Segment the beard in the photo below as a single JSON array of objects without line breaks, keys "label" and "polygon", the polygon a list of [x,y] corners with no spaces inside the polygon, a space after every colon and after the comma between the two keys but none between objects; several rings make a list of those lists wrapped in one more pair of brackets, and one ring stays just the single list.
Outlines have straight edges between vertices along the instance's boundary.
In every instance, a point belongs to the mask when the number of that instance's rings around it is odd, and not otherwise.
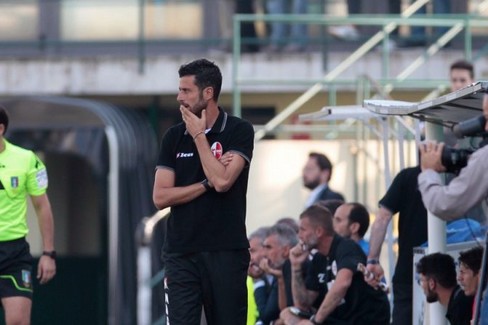
[{"label": "beard", "polygon": [[432,291],[431,292],[430,288],[426,294],[426,301],[429,303],[433,303],[438,301],[438,295],[437,293]]},{"label": "beard", "polygon": [[194,114],[200,118],[202,110],[206,109],[208,104],[207,101],[204,100],[202,94],[200,94],[199,99],[199,101],[190,109]]},{"label": "beard", "polygon": [[303,182],[305,187],[311,190],[315,189],[316,187],[320,185],[320,182],[318,178],[307,182],[305,179]]},{"label": "beard", "polygon": [[303,241],[303,242],[306,246],[309,251],[313,249],[316,249],[318,245],[318,241],[317,238],[313,237],[311,239],[310,237],[307,241]]}]

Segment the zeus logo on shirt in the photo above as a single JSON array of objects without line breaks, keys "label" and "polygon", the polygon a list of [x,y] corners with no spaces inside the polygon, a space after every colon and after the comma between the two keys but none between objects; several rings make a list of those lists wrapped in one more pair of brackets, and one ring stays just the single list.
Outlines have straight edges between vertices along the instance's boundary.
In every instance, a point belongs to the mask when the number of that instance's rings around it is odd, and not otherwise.
[{"label": "zeus logo on shirt", "polygon": [[325,283],[326,281],[325,277],[325,273],[319,273],[317,276],[319,283]]},{"label": "zeus logo on shirt", "polygon": [[177,160],[179,158],[188,158],[193,157],[194,154],[190,152],[191,153],[188,153],[178,152],[176,155]]}]

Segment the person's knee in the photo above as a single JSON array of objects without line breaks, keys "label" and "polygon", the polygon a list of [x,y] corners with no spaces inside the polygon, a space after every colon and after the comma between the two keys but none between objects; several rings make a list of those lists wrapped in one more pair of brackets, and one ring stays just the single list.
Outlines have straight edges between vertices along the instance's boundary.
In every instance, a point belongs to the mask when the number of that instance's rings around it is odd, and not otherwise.
[{"label": "person's knee", "polygon": [[5,317],[6,325],[29,325],[30,323],[30,313],[11,312],[12,313],[5,311]]}]

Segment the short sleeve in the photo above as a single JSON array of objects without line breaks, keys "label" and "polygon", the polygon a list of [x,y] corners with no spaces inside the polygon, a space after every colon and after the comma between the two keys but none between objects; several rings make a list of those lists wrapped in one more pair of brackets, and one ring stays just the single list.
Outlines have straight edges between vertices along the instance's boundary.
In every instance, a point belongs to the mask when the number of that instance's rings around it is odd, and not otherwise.
[{"label": "short sleeve", "polygon": [[160,151],[157,164],[157,167],[165,167],[174,170],[176,162],[175,142],[176,130],[174,126],[165,133],[162,139],[161,144]]},{"label": "short sleeve", "polygon": [[366,257],[363,252],[361,248],[358,244],[351,240],[345,240],[339,243],[336,253],[336,259],[335,259],[337,266],[337,271],[345,268],[351,270],[354,274],[357,270],[358,263],[366,264]]},{"label": "short sleeve", "polygon": [[402,186],[403,181],[402,180],[404,174],[402,170],[394,179],[387,191],[383,197],[379,202],[379,205],[384,207],[387,209],[393,214],[397,213],[400,209],[401,204],[402,200],[401,193]]},{"label": "short sleeve", "polygon": [[242,119],[235,127],[234,134],[230,143],[228,151],[231,151],[239,154],[250,164],[252,158],[252,154],[254,146],[254,130],[252,125],[248,122]]},{"label": "short sleeve", "polygon": [[26,190],[29,195],[37,196],[41,195],[45,193],[48,186],[48,178],[47,171],[43,163],[38,156],[31,152],[29,164],[29,169],[27,173]]}]

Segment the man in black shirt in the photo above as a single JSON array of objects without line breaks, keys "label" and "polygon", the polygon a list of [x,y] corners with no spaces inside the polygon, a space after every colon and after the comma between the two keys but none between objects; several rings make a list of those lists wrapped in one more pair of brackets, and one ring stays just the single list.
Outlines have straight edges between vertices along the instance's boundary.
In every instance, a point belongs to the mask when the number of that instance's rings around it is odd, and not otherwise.
[{"label": "man in black shirt", "polygon": [[266,309],[259,315],[259,319],[265,324],[270,324],[274,321],[279,318],[280,311],[288,306],[292,306],[293,302],[291,288],[291,275],[289,257],[290,249],[294,247],[298,242],[298,237],[296,231],[287,225],[283,224],[276,224],[269,229],[267,236],[263,243],[265,257],[261,260],[260,267],[268,274],[273,276],[273,280],[270,294],[267,302]]},{"label": "man in black shirt", "polygon": [[447,309],[446,317],[449,321],[451,325],[469,325],[471,318],[473,297],[467,297],[456,281],[456,272],[454,260],[450,255],[441,253],[432,253],[421,258],[416,266],[417,273],[419,274],[419,282],[424,292],[428,303],[438,302]]},{"label": "man in black shirt", "polygon": [[[358,244],[349,239],[343,238],[334,233],[333,229],[332,216],[329,210],[317,205],[312,205],[300,215],[300,224],[299,237],[301,242],[290,251],[290,260],[292,267],[292,288],[294,305],[304,312],[315,311],[309,320],[311,324],[389,324],[390,318],[390,308],[386,294],[380,290],[375,290],[364,281],[363,274],[357,270],[358,264],[366,262],[366,256]],[[304,281],[300,265],[308,258],[311,249],[317,249]],[[294,309],[287,308],[282,312],[281,317],[286,323],[296,321],[299,317]],[[323,296],[316,305],[317,298]]]},{"label": "man in black shirt", "polygon": [[[249,262],[248,242],[245,227],[247,183],[254,140],[254,131],[251,124],[241,119],[228,115],[217,103],[221,88],[222,76],[219,67],[205,59],[200,59],[181,66],[179,70],[179,91],[177,96],[183,121],[169,129],[163,138],[154,182],[153,201],[159,210],[171,206],[171,214],[168,220],[164,247],[169,323],[187,325],[199,324],[203,304],[208,324],[246,324],[247,310],[247,296],[246,279]],[[221,163],[219,159],[229,151],[233,157],[228,164]]]},{"label": "man in black shirt", "polygon": [[420,192],[418,188],[417,178],[421,171],[419,166],[402,169],[397,175],[383,197],[379,202],[379,209],[375,220],[371,227],[371,231],[369,243],[369,251],[367,268],[376,275],[375,280],[369,283],[375,287],[384,276],[384,272],[379,262],[381,248],[386,235],[387,228],[392,219],[394,214],[399,213],[398,230],[398,257],[392,281],[394,299],[393,304],[392,325],[411,325],[412,321],[413,277],[412,273],[413,267],[413,248],[419,246],[427,241],[427,212],[424,206]]}]

